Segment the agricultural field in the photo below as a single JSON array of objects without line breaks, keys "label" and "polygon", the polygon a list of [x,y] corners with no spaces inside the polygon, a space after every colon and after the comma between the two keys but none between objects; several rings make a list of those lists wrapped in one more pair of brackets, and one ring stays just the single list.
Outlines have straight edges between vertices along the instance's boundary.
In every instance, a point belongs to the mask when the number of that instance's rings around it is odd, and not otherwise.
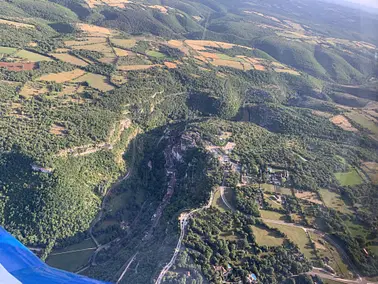
[{"label": "agricultural field", "polygon": [[6,47],[0,46],[0,54],[5,55],[3,54],[7,55],[15,53],[17,50],[16,48]]},{"label": "agricultural field", "polygon": [[350,208],[345,203],[341,198],[341,196],[337,193],[331,191],[327,189],[320,189],[320,195],[321,195],[325,205],[330,208],[334,209],[342,213],[347,214],[352,214],[352,212]]},{"label": "agricultural field", "polygon": [[86,264],[96,248],[95,245],[91,239],[87,239],[79,243],[75,244],[64,248],[65,249],[54,250],[52,252],[47,260],[47,264],[57,268],[66,270],[74,272],[78,269]]},{"label": "agricultural field", "polygon": [[0,19],[0,24],[3,24],[15,26],[15,27],[20,28],[34,29],[36,27],[33,25],[24,23],[13,21],[6,20],[4,19]]},{"label": "agricultural field", "polygon": [[347,172],[335,173],[335,176],[336,178],[342,186],[351,186],[361,184],[363,183],[363,180],[359,174],[356,169],[352,168]]},{"label": "agricultural field", "polygon": [[259,226],[252,226],[252,230],[256,238],[256,241],[258,245],[263,246],[261,245],[272,246],[281,246],[284,240],[284,239],[279,236],[277,236],[277,233],[273,231],[269,231],[268,229],[257,227]]},{"label": "agricultural field", "polygon": [[297,191],[295,191],[295,197],[300,199],[304,200],[317,204],[322,204],[322,202],[323,201],[319,200],[318,196],[315,192],[301,191],[303,192]]},{"label": "agricultural field", "polygon": [[212,203],[211,206],[216,208],[222,212],[229,210],[227,206],[224,203],[221,197],[221,195],[220,190],[216,190],[214,194],[214,198]]},{"label": "agricultural field", "polygon": [[309,232],[311,239],[315,245],[315,248],[320,259],[326,264],[333,268],[336,273],[343,278],[350,278],[351,274],[347,266],[342,259],[342,258],[335,248],[328,243],[324,238],[312,232]]},{"label": "agricultural field", "polygon": [[54,60],[46,56],[33,52],[25,50],[18,50],[14,55],[14,56],[19,57],[26,60],[33,62],[46,61],[50,61]]},{"label": "agricultural field", "polygon": [[161,59],[166,57],[165,56],[163,53],[156,51],[152,50],[148,50],[147,52],[146,50],[146,54],[149,56]]},{"label": "agricultural field", "polygon": [[361,170],[362,168],[363,172],[367,174],[369,178],[374,184],[378,184],[378,163],[372,162],[364,162],[363,164],[362,162]]},{"label": "agricultural field", "polygon": [[261,217],[264,219],[268,219],[273,220],[283,221],[285,220],[285,216],[282,214],[277,212],[265,210],[260,210]]},{"label": "agricultural field", "polygon": [[41,81],[53,81],[57,83],[69,82],[74,80],[78,78],[83,76],[86,72],[80,69],[73,69],[75,70],[65,72],[57,73],[53,73],[46,75],[41,76],[38,80]]},{"label": "agricultural field", "polygon": [[364,128],[369,130],[370,131],[375,135],[378,135],[378,121],[376,118],[366,115],[367,114],[359,111],[352,111],[346,114],[346,116],[350,119],[356,123],[360,125]]},{"label": "agricultural field", "polygon": [[102,75],[91,73],[90,74],[89,72],[82,76],[81,76],[73,81],[74,82],[85,82],[91,87],[98,90],[106,92],[111,90],[115,88],[114,87],[108,83],[108,81],[107,77]]},{"label": "agricultural field", "polygon": [[342,115],[338,115],[331,118],[330,119],[331,122],[343,129],[347,131],[357,132],[359,130],[354,127],[353,127],[346,117]]},{"label": "agricultural field", "polygon": [[85,61],[75,56],[65,53],[52,53],[50,55],[59,60],[79,66],[84,67],[88,65],[89,64]]},{"label": "agricultural field", "polygon": [[314,250],[312,249],[310,241],[305,232],[302,228],[283,225],[279,224],[267,223],[270,227],[272,227],[276,228],[283,233],[292,241],[296,244],[297,244],[300,250],[305,256],[305,257],[309,259],[313,259],[315,256]]}]

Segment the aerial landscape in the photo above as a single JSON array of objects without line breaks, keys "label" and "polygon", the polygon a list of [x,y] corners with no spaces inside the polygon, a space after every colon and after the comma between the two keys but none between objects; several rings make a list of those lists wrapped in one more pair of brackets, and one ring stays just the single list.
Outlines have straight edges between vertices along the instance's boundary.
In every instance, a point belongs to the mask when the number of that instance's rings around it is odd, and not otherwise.
[{"label": "aerial landscape", "polygon": [[98,280],[114,283],[181,283],[185,284],[220,283],[326,283],[378,283],[378,10],[320,0],[0,0],[0,225],[50,266]]}]

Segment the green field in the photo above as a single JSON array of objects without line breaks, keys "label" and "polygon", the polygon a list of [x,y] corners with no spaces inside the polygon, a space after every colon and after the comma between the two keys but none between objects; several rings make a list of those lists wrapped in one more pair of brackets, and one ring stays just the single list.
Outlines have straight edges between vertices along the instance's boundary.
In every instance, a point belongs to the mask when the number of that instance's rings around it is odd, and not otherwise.
[{"label": "green field", "polygon": [[373,134],[378,135],[378,125],[371,120],[370,120],[365,116],[357,112],[353,111],[346,114],[348,118],[349,118],[358,124],[367,129],[371,131]]},{"label": "green field", "polygon": [[216,208],[222,212],[229,210],[222,200],[220,190],[216,190],[218,191],[215,191],[213,200],[211,206]]},{"label": "green field", "polygon": [[226,60],[236,61],[240,62],[244,62],[244,59],[236,57],[232,57],[225,54],[217,54],[219,58],[219,59]]},{"label": "green field", "polygon": [[261,184],[261,187],[265,193],[265,191],[268,192],[273,192],[271,193],[275,192],[274,185],[270,184]]},{"label": "green field", "polygon": [[355,169],[354,168],[349,171],[350,172],[335,173],[335,176],[336,178],[342,186],[350,186],[357,185],[363,183],[363,180]]},{"label": "green field", "polygon": [[91,73],[88,72],[88,73],[74,80],[73,82],[87,82],[89,86],[90,86],[95,89],[106,92],[107,91],[109,91],[113,89],[113,86],[107,83],[107,77],[106,77],[102,75]]},{"label": "green field", "polygon": [[0,45],[0,54],[12,54],[18,50],[15,48],[5,47],[1,47]]},{"label": "green field", "polygon": [[281,221],[285,219],[285,216],[282,214],[277,212],[265,210],[260,210],[261,217],[265,219],[277,220],[281,220]]},{"label": "green field", "polygon": [[321,195],[324,202],[327,207],[332,208],[342,213],[346,214],[350,214],[354,213],[351,210],[345,203],[341,198],[341,196],[337,193],[330,191],[326,189],[320,189],[320,195]]},{"label": "green field", "polygon": [[147,52],[146,50],[146,54],[152,57],[158,58],[162,59],[160,58],[165,58],[166,56],[164,54],[157,51],[152,50],[148,50]]},{"label": "green field", "polygon": [[289,226],[285,225],[269,223],[266,223],[271,227],[273,227],[279,229],[282,233],[286,234],[289,239],[296,244],[297,244],[300,250],[305,256],[305,257],[309,259],[313,259],[315,256],[314,250],[312,248],[309,240],[304,230],[298,227]]},{"label": "green field", "polygon": [[350,271],[349,271],[347,266],[343,261],[336,249],[327,242],[320,236],[311,232],[309,233],[314,243],[315,241],[315,246],[319,257],[322,259],[326,258],[330,259],[329,260],[328,266],[329,265],[334,269],[336,273],[344,278],[348,278],[350,275]]},{"label": "green field", "polygon": [[277,234],[273,231],[266,230],[266,229],[255,226],[251,226],[254,234],[256,238],[256,241],[258,245],[275,246],[281,246],[284,240],[284,239],[278,236],[275,235]]},{"label": "green field", "polygon": [[370,231],[366,230],[362,224],[358,224],[356,221],[352,221],[348,220],[349,221],[345,221],[344,223],[347,227],[351,234],[354,238],[358,236],[362,236],[366,238],[368,236],[369,232]]},{"label": "green field", "polygon": [[276,201],[271,199],[272,196],[267,194],[264,194],[264,199],[272,208],[279,209],[283,209],[282,205],[280,204]]},{"label": "green field", "polygon": [[32,62],[45,61],[53,61],[51,58],[41,55],[37,53],[32,52],[24,50],[21,50],[16,53],[15,52],[15,56],[25,59]]},{"label": "green field", "polygon": [[[80,243],[69,246],[63,249],[55,250],[51,253],[46,262],[51,266],[69,271],[75,271],[86,264],[93,253],[95,249],[95,245],[91,239],[87,239]],[[83,250],[85,251],[69,252],[76,250]]]}]

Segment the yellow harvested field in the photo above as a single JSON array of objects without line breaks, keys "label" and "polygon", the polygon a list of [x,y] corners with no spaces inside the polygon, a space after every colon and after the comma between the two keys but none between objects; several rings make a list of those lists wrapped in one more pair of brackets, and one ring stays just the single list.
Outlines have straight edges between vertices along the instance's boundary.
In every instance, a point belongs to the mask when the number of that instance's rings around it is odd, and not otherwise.
[{"label": "yellow harvested field", "polygon": [[65,72],[57,73],[53,73],[41,76],[38,80],[41,81],[54,81],[58,83],[68,82],[77,78],[84,75],[86,72],[80,69],[73,69],[75,70]]},{"label": "yellow harvested field", "polygon": [[114,64],[116,59],[116,57],[102,57],[104,58],[100,58],[99,61],[103,63],[112,64]]},{"label": "yellow harvested field", "polygon": [[59,60],[83,67],[88,65],[88,63],[81,59],[75,56],[65,53],[51,53],[53,54],[49,54],[55,58],[59,59]]},{"label": "yellow harvested field", "polygon": [[106,38],[102,37],[82,37],[84,38],[79,38],[76,40],[72,40],[66,41],[64,42],[66,46],[70,46],[68,47],[75,46],[86,45],[100,43],[104,43],[106,42]]},{"label": "yellow harvested field", "polygon": [[150,5],[152,6],[147,6],[152,9],[156,9],[160,11],[162,13],[166,14],[168,11],[169,10],[165,7],[160,5]]},{"label": "yellow harvested field", "polygon": [[242,63],[237,61],[229,60],[216,59],[211,62],[211,63],[216,66],[222,66],[229,67],[241,70],[244,70],[244,67]]},{"label": "yellow harvested field", "polygon": [[315,192],[307,192],[309,191],[303,192],[298,191],[295,193],[295,197],[299,199],[306,200],[310,202],[318,204],[322,204],[321,200],[320,200]]},{"label": "yellow harvested field", "polygon": [[105,43],[97,43],[99,44],[94,44],[79,46],[73,46],[72,48],[76,50],[81,50],[96,51],[105,54],[105,53],[112,54],[114,55],[113,51],[111,47]]},{"label": "yellow harvested field", "polygon": [[164,62],[164,64],[167,68],[172,69],[173,69],[177,68],[177,64],[176,63],[168,62]]},{"label": "yellow harvested field", "polygon": [[332,117],[332,114],[330,113],[317,110],[313,110],[312,113],[313,114],[317,116],[328,118]]},{"label": "yellow harvested field", "polygon": [[87,24],[83,23],[79,23],[75,25],[82,31],[89,34],[93,34],[95,36],[105,36],[112,35],[113,33],[113,31],[107,28],[94,25]]},{"label": "yellow harvested field", "polygon": [[159,65],[126,65],[124,66],[118,66],[117,69],[123,71],[142,70],[144,70],[157,66],[161,66]]},{"label": "yellow harvested field", "polygon": [[112,44],[119,46],[123,48],[131,48],[135,46],[136,42],[136,40],[134,39],[123,39],[111,38],[110,40]]},{"label": "yellow harvested field", "polygon": [[341,128],[347,131],[357,132],[358,130],[351,125],[349,121],[345,116],[341,115],[337,115],[331,118],[330,117],[330,121]]},{"label": "yellow harvested field", "polygon": [[114,89],[107,81],[107,77],[106,77],[102,75],[92,73],[88,73],[74,80],[74,82],[87,82],[89,86],[98,90],[106,92],[111,90]]},{"label": "yellow harvested field", "polygon": [[254,64],[253,66],[256,70],[261,71],[265,71],[266,70],[265,66],[258,64]]},{"label": "yellow harvested field", "polygon": [[64,135],[67,133],[67,129],[66,128],[62,126],[57,124],[53,124],[51,127],[49,132],[52,134],[57,135],[59,136]]},{"label": "yellow harvested field", "polygon": [[204,47],[206,46],[211,47],[219,48],[220,47],[215,41],[197,40],[185,40],[185,44],[186,43],[194,49],[196,49],[198,47],[205,49]]},{"label": "yellow harvested field", "polygon": [[48,90],[44,84],[36,82],[29,81],[21,88],[20,95],[26,98],[43,94],[48,92]]},{"label": "yellow harvested field", "polygon": [[215,59],[219,59],[219,56],[217,54],[208,52],[199,52],[200,55],[207,58]]},{"label": "yellow harvested field", "polygon": [[37,47],[38,45],[38,43],[36,42],[30,42],[29,41],[28,46],[33,47]]},{"label": "yellow harvested field", "polygon": [[169,40],[168,42],[168,46],[169,45],[173,47],[177,47],[176,48],[183,46],[183,41],[175,40]]},{"label": "yellow harvested field", "polygon": [[28,24],[12,21],[1,19],[0,20],[0,24],[3,24],[10,25],[14,26],[18,28],[29,28],[34,29],[35,27],[34,25]]},{"label": "yellow harvested field", "polygon": [[55,53],[66,53],[70,51],[70,49],[66,48],[57,48],[55,51]]},{"label": "yellow harvested field", "polygon": [[294,70],[285,68],[274,68],[274,71],[280,73],[288,73],[290,74],[299,76],[300,74],[300,73]]},{"label": "yellow harvested field", "polygon": [[378,163],[372,162],[366,162],[362,163],[361,169],[367,174],[372,182],[372,183],[377,184],[378,184]]},{"label": "yellow harvested field", "polygon": [[129,0],[84,0],[90,8],[94,8],[97,6],[102,6],[107,5],[112,7],[125,8],[125,6],[128,2],[129,4]]},{"label": "yellow harvested field", "polygon": [[280,19],[279,21],[277,18],[270,16],[265,15],[262,13],[254,11],[243,11],[244,13],[249,14],[255,14],[268,19],[275,21],[280,23]]},{"label": "yellow harvested field", "polygon": [[123,56],[129,56],[130,54],[131,53],[126,50],[119,48],[114,48],[114,53],[115,51],[116,56],[122,57]]}]

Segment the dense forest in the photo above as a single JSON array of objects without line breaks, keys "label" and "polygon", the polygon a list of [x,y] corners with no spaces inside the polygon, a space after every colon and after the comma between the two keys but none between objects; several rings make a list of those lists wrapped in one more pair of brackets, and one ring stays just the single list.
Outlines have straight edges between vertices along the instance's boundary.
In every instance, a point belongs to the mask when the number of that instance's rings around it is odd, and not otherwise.
[{"label": "dense forest", "polygon": [[[377,16],[334,4],[305,0],[283,3],[277,0],[257,1],[170,0],[126,2],[71,0],[0,0],[0,224],[24,244],[43,249],[39,255],[51,265],[100,279],[123,283],[153,283],[174,254],[176,259],[163,279],[163,283],[198,283],[249,282],[253,274],[260,283],[322,283],[313,267],[320,267],[346,279],[357,277],[377,277],[378,258],[377,219],[378,126],[377,115]],[[55,255],[73,247],[87,252],[59,257]],[[298,238],[293,238],[287,228],[299,229]],[[268,240],[274,239],[272,245],[261,242],[261,234]],[[319,247],[329,249],[334,255],[326,255]],[[337,252],[341,255],[336,265],[332,262]],[[125,274],[121,274],[129,262],[131,269]],[[298,241],[301,232],[306,245]]]}]

